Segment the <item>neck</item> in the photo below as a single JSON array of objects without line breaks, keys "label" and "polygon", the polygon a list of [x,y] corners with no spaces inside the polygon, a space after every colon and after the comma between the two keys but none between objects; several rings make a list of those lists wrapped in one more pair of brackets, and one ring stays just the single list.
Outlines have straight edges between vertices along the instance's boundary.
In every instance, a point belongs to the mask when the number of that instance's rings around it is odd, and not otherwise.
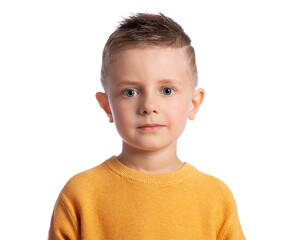
[{"label": "neck", "polygon": [[150,173],[167,173],[175,171],[182,167],[184,163],[178,159],[176,152],[177,142],[172,143],[168,146],[161,149],[151,150],[144,150],[135,148],[129,145],[123,141],[122,151],[117,157],[119,161],[128,167],[140,171]]}]

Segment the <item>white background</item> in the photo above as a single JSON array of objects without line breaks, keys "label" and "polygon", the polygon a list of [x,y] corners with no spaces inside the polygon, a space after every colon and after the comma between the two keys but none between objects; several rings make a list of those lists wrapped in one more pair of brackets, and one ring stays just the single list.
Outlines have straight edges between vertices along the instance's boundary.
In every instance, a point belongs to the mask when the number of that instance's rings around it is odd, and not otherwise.
[{"label": "white background", "polygon": [[190,37],[195,50],[199,75],[198,87],[203,87],[207,93],[194,121],[188,121],[185,131],[178,141],[178,155],[181,160],[189,162],[200,170],[224,181],[232,191],[235,197],[243,230],[247,239],[299,239],[300,210],[299,177],[300,143],[300,83],[300,10],[298,1],[283,0],[221,1],[102,1],[30,0],[26,1],[1,1],[0,6],[0,81],[0,122],[1,196],[0,213],[1,239],[46,239],[53,207],[59,192],[69,178],[77,173],[100,164],[112,155],[118,155],[121,150],[121,140],[113,124],[109,123],[107,116],[97,103],[95,93],[103,90],[100,83],[101,53],[106,40],[123,18],[137,12],[163,13],[178,22]]}]

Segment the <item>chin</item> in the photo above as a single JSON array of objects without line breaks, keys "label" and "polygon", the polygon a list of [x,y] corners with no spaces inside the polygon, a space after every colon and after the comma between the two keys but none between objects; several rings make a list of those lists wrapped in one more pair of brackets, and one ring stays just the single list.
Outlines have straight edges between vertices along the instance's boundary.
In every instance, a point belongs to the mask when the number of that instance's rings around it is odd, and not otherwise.
[{"label": "chin", "polygon": [[138,149],[148,151],[158,150],[164,147],[164,145],[162,144],[158,144],[157,142],[155,143],[138,143],[130,142],[132,143],[127,142],[127,144],[128,144],[132,147]]},{"label": "chin", "polygon": [[162,148],[162,146],[155,145],[151,145],[147,144],[149,145],[136,145],[135,148],[137,148],[141,150],[150,151],[157,150]]}]

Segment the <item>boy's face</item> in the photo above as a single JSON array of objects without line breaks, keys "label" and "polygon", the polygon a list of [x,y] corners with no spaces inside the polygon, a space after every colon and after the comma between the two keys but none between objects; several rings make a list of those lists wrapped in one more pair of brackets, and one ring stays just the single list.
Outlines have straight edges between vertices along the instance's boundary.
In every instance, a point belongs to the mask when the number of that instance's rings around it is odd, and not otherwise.
[{"label": "boy's face", "polygon": [[[191,81],[188,69],[188,65],[186,52],[184,48],[160,48],[148,47],[146,48],[135,48],[124,50],[116,54],[113,62],[109,65],[107,83],[107,93],[97,93],[96,96],[99,103],[110,118],[110,122],[114,122],[118,131],[124,142],[135,148],[146,150],[153,150],[165,147],[173,143],[175,143],[184,130],[186,123],[188,117],[193,120],[203,99],[204,93],[204,89],[193,90],[191,86]],[[157,124],[162,126],[158,128],[141,128],[146,124]]]}]

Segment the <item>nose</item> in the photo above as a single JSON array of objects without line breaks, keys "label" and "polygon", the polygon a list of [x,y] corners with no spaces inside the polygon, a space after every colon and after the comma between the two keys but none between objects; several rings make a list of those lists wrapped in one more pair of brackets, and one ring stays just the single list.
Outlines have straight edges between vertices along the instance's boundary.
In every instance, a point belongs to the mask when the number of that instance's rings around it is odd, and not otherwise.
[{"label": "nose", "polygon": [[150,94],[144,94],[144,95],[140,100],[139,112],[140,114],[144,114],[159,113],[160,111],[159,101],[158,100],[156,95],[155,97],[155,94],[148,93]]}]

